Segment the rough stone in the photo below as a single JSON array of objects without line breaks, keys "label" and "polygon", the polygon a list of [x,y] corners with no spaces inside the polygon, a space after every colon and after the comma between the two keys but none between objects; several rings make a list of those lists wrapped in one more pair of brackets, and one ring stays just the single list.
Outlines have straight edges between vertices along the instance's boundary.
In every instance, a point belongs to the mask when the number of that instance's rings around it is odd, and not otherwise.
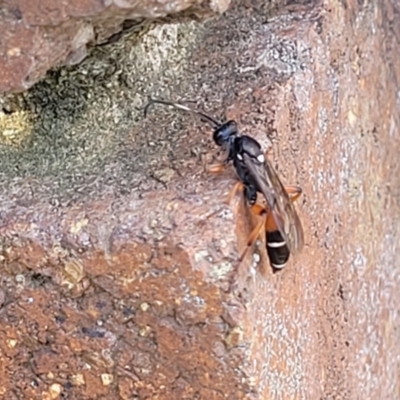
[{"label": "rough stone", "polygon": [[223,12],[228,8],[229,0],[198,1],[194,0],[163,1],[94,0],[60,2],[37,0],[24,1],[18,0],[5,0],[0,6],[0,84],[0,92],[19,92],[27,89],[44,76],[49,69],[58,65],[73,65],[82,61],[87,55],[89,47],[101,43],[118,38],[123,31],[132,31],[141,32],[153,21],[171,15],[204,17]]}]

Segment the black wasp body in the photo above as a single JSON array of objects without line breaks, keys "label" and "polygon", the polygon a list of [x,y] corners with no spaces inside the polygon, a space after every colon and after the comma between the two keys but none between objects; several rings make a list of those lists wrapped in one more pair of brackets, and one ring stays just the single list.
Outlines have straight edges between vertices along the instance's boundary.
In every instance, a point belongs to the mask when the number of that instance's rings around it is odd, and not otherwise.
[{"label": "black wasp body", "polygon": [[[263,229],[266,235],[267,251],[271,264],[275,268],[280,269],[284,267],[291,253],[295,253],[301,250],[304,241],[302,226],[292,203],[300,196],[302,190],[298,186],[284,187],[276,173],[266,158],[259,143],[252,137],[245,135],[241,135],[236,122],[232,120],[220,123],[203,112],[194,110],[181,104],[160,100],[151,99],[144,110],[146,116],[149,105],[156,103],[170,106],[199,115],[214,127],[213,141],[227,152],[227,157],[223,163],[217,167],[216,172],[232,161],[239,181],[235,186],[233,193],[240,188],[244,191],[245,197],[253,212],[263,218],[249,236],[247,247],[238,260],[242,261],[247,251],[253,244]],[[266,201],[267,205],[263,206],[256,204],[257,198],[257,193],[261,193]]]},{"label": "black wasp body", "polygon": [[216,144],[227,150],[228,155],[223,164],[227,164],[232,161],[239,180],[243,185],[244,194],[249,204],[254,205],[257,199],[257,192],[261,192],[257,182],[249,171],[244,162],[244,153],[254,161],[252,162],[263,163],[265,158],[260,145],[254,138],[244,135],[240,135],[236,122],[232,120],[222,124],[216,128],[213,134],[213,138]]}]

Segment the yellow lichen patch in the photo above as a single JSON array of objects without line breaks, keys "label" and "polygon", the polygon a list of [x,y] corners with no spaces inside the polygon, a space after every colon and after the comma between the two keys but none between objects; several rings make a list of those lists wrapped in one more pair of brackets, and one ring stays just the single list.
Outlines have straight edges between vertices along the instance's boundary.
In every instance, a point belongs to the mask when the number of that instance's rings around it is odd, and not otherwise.
[{"label": "yellow lichen patch", "polygon": [[51,399],[55,399],[59,398],[60,395],[62,390],[62,386],[58,383],[53,383],[55,384],[52,384],[49,390],[49,392]]},{"label": "yellow lichen patch", "polygon": [[353,127],[354,127],[358,119],[356,114],[352,111],[354,110],[349,110],[348,113],[348,120],[352,128]]},{"label": "yellow lichen patch", "polygon": [[14,47],[8,50],[7,51],[7,56],[10,57],[16,57],[20,56],[21,52],[21,48],[17,47]]},{"label": "yellow lichen patch", "polygon": [[72,375],[71,380],[73,384],[77,386],[81,386],[85,384],[85,380],[83,374],[79,373],[80,374]]},{"label": "yellow lichen patch", "polygon": [[83,218],[79,220],[74,224],[72,225],[70,229],[71,233],[76,234],[78,234],[82,229],[83,228],[88,225],[89,220],[87,218]]},{"label": "yellow lichen patch", "polygon": [[75,259],[69,259],[66,263],[62,272],[62,278],[61,285],[65,285],[72,289],[76,285],[83,279],[85,275],[84,271],[83,266],[79,260]]},{"label": "yellow lichen patch", "polygon": [[103,385],[105,386],[109,386],[113,381],[113,375],[109,374],[101,374],[101,380]]},{"label": "yellow lichen patch", "polygon": [[0,112],[0,144],[3,144],[11,146],[19,147],[24,140],[31,134],[32,130],[32,122],[28,112],[24,111],[16,111],[11,114],[7,114],[3,112]]},{"label": "yellow lichen patch", "polygon": [[8,339],[7,342],[8,347],[11,348],[15,348],[18,342],[17,340],[13,339]]}]

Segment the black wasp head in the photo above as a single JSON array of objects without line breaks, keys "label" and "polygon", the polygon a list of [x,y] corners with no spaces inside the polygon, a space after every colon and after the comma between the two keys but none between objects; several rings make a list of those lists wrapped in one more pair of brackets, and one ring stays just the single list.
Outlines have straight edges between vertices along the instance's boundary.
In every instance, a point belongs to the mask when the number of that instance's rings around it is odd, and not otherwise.
[{"label": "black wasp head", "polygon": [[243,161],[243,155],[246,154],[254,163],[259,164],[263,164],[265,160],[265,156],[262,151],[261,146],[256,140],[251,137],[247,136],[242,136],[236,140],[234,146],[234,152],[236,157],[239,161]]},{"label": "black wasp head", "polygon": [[213,134],[213,138],[215,142],[218,146],[222,146],[224,147],[230,144],[234,138],[238,135],[238,127],[236,122],[232,120],[231,120],[224,123],[217,128],[216,129]]}]

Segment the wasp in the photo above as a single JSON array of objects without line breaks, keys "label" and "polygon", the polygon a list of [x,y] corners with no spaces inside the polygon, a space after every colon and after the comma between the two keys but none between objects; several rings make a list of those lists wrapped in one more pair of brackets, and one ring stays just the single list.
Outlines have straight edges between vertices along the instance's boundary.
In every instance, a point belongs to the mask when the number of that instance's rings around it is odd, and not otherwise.
[{"label": "wasp", "polygon": [[[150,106],[156,103],[174,107],[198,115],[213,126],[213,141],[227,152],[227,156],[223,163],[210,167],[211,172],[220,172],[231,160],[239,180],[232,189],[229,195],[230,201],[238,190],[242,190],[252,212],[256,215],[263,218],[253,230],[249,236],[246,248],[239,257],[239,263],[235,268],[236,270],[248,251],[253,245],[261,233],[265,231],[267,253],[272,267],[276,269],[282,269],[286,264],[290,255],[299,253],[304,245],[304,237],[302,225],[293,204],[296,199],[301,195],[302,189],[298,186],[288,186],[284,187],[278,176],[262,150],[261,145],[252,137],[240,134],[237,123],[233,120],[220,123],[213,118],[202,112],[177,103],[155,99],[150,99],[144,109],[145,117]],[[258,192],[262,195],[266,203],[265,207],[256,203]]]}]

